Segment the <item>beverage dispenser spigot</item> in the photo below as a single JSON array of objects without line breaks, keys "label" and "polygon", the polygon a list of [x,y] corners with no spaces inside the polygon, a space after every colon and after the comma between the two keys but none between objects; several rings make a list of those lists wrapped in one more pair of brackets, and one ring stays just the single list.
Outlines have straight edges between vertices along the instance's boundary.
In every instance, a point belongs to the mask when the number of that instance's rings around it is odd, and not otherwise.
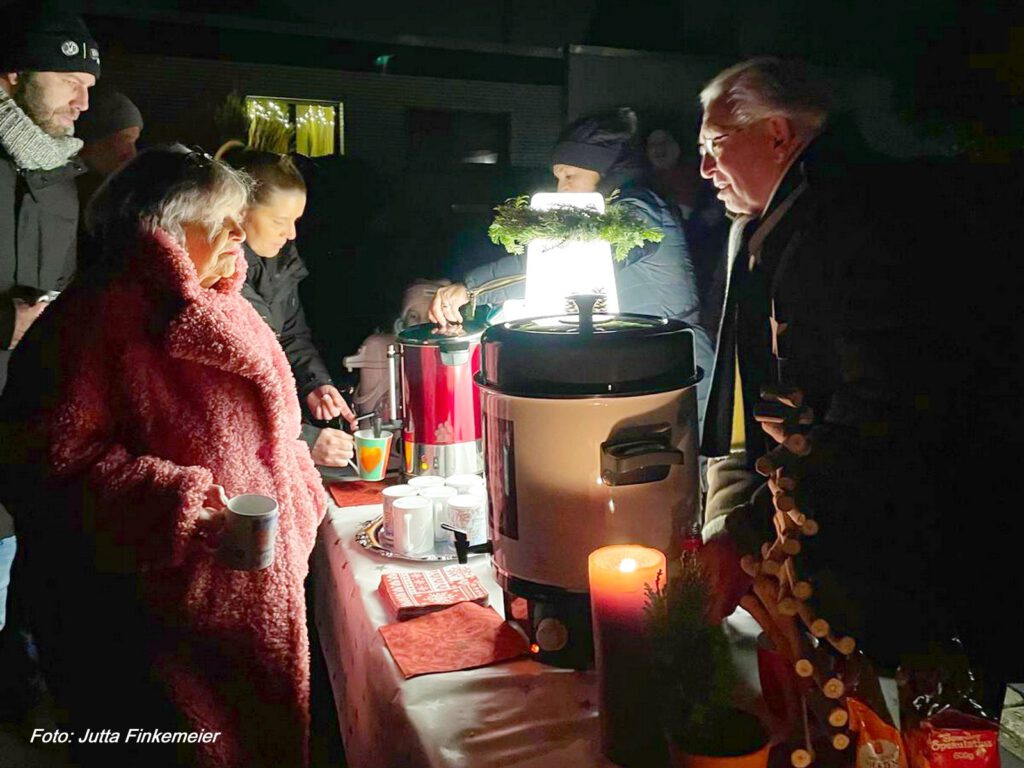
[{"label": "beverage dispenser spigot", "polygon": [[449,523],[445,522],[441,524],[441,528],[452,533],[454,537],[454,547],[456,551],[457,562],[464,565],[468,563],[468,554],[485,553],[493,553],[493,543],[489,541],[480,544],[472,545],[469,544],[468,532]]}]

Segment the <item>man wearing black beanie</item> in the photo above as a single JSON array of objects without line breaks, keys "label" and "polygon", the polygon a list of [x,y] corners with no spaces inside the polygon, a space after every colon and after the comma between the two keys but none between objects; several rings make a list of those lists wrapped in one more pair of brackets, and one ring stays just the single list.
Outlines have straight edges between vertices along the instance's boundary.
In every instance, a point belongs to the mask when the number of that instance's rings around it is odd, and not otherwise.
[{"label": "man wearing black beanie", "polygon": [[[65,286],[76,269],[78,197],[74,180],[85,168],[75,158],[83,143],[74,137],[74,122],[88,107],[88,91],[100,74],[99,47],[81,20],[37,1],[29,6],[5,8],[0,14],[0,392],[5,384],[10,353],[49,303]],[[25,685],[32,670],[21,612],[12,598],[8,606],[8,578],[17,546],[11,517],[0,502],[0,671],[4,686],[0,693],[0,717],[16,715],[32,704],[31,686]]]}]

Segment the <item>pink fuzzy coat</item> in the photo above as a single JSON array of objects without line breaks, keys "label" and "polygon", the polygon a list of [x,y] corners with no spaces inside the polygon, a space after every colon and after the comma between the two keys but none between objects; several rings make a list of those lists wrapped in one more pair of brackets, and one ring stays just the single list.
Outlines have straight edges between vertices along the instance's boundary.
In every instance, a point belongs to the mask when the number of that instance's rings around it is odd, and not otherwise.
[{"label": "pink fuzzy coat", "polygon": [[[299,442],[300,414],[294,381],[287,361],[272,331],[239,293],[246,269],[240,254],[238,274],[208,290],[200,287],[189,256],[165,233],[142,237],[127,273],[94,289],[70,291],[45,316],[37,336],[55,352],[54,390],[42,397],[43,410],[31,418],[27,440],[41,440],[51,481],[74,486],[83,504],[70,514],[79,516],[99,572],[137,573],[142,610],[186,640],[152,646],[153,671],[161,686],[192,729],[222,732],[216,742],[199,745],[200,764],[215,767],[302,766],[308,762],[309,658],[303,580],[327,499],[305,443]],[[276,497],[280,510],[275,562],[262,572],[229,571],[197,538],[196,521],[210,483],[223,484],[228,494],[255,493]]]}]

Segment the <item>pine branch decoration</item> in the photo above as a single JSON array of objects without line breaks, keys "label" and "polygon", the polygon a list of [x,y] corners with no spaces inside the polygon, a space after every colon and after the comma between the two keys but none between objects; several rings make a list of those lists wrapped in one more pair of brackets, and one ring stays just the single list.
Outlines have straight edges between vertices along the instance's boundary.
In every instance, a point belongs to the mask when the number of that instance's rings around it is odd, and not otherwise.
[{"label": "pine branch decoration", "polygon": [[661,242],[664,234],[658,229],[646,224],[628,204],[612,200],[607,204],[605,213],[601,214],[589,209],[566,206],[555,207],[544,212],[530,209],[529,196],[523,195],[508,200],[494,209],[497,214],[488,231],[492,243],[502,245],[510,254],[521,254],[532,239],[547,239],[562,242],[573,240],[585,241],[604,240],[610,244],[617,262],[625,260],[632,249],[643,246],[647,242]]},{"label": "pine branch decoration", "polygon": [[653,653],[653,663],[661,688],[659,698],[664,709],[662,715],[666,728],[684,743],[694,744],[714,737],[715,726],[732,707],[732,695],[738,675],[726,635],[720,625],[708,623],[707,613],[711,600],[707,573],[694,554],[683,554],[681,574],[667,585],[659,580],[654,588],[646,587],[646,612]]}]

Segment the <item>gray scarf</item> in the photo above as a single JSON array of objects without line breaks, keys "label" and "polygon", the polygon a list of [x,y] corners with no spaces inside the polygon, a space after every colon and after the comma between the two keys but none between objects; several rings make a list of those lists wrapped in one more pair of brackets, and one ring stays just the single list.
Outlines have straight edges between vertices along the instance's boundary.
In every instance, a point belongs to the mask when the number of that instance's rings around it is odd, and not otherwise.
[{"label": "gray scarf", "polygon": [[83,145],[82,141],[72,136],[60,137],[52,137],[44,131],[9,97],[0,90],[0,143],[12,159],[18,170],[53,170],[64,165],[79,152]]}]

